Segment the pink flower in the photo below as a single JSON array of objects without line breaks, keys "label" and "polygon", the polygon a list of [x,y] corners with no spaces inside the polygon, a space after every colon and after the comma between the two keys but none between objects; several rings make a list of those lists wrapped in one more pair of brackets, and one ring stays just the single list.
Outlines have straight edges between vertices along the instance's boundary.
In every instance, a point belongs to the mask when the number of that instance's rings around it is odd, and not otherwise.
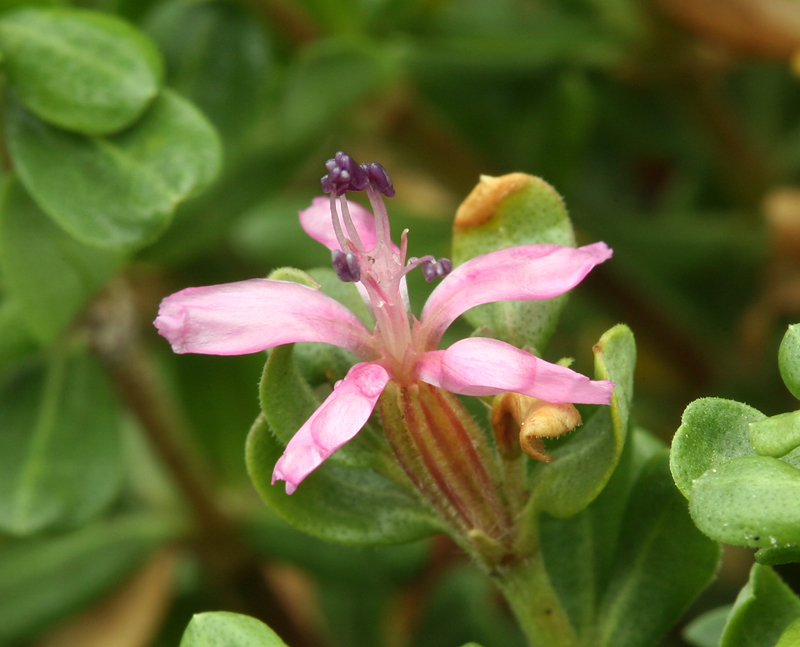
[{"label": "pink flower", "polygon": [[[595,381],[498,340],[476,337],[460,340],[444,350],[437,349],[443,333],[458,316],[474,306],[496,301],[550,299],[576,286],[593,267],[612,256],[604,242],[576,248],[553,245],[523,245],[500,250],[471,259],[455,269],[448,259],[414,258],[407,260],[407,232],[403,232],[399,249],[391,242],[388,216],[380,193],[391,196],[394,192],[387,174],[379,164],[359,166],[342,153],[328,163],[329,174],[323,178],[323,188],[332,195],[314,199],[311,206],[299,214],[305,232],[332,250],[334,268],[341,280],[354,281],[374,316],[375,326],[370,331],[352,311],[322,292],[298,283],[266,279],[255,279],[215,286],[185,289],[163,299],[155,325],[177,353],[233,355],[256,352],[289,343],[309,341],[331,343],[357,354],[363,361],[353,366],[325,401],[292,438],[274,468],[273,481],[284,480],[290,495],[302,480],[365,425],[390,379],[404,386],[418,379],[454,393],[479,397],[512,391],[551,402],[609,404],[614,384],[608,381]],[[407,307],[405,275],[419,265],[428,279],[447,275],[427,301],[418,320]],[[375,216],[358,204],[345,200],[344,192],[366,188]]]}]

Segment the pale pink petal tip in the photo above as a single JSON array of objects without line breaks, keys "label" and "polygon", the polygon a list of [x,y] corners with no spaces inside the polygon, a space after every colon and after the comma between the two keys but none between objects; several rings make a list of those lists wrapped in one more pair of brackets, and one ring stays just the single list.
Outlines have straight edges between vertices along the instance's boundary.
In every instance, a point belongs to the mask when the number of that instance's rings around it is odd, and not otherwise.
[{"label": "pale pink petal tip", "polygon": [[368,420],[381,393],[389,380],[389,374],[382,366],[369,362],[357,364],[351,368],[346,377],[335,385],[334,390],[290,440],[283,454],[277,462],[273,472],[272,484],[281,479],[285,481],[287,494],[292,494],[300,483],[335,451],[356,435]]},{"label": "pale pink petal tip", "polygon": [[168,298],[163,300],[159,308],[159,312],[157,317],[153,323],[160,335],[164,337],[171,345],[174,352],[180,354],[186,352],[184,342],[185,338],[186,324],[185,309],[179,305],[175,305],[170,302]]}]

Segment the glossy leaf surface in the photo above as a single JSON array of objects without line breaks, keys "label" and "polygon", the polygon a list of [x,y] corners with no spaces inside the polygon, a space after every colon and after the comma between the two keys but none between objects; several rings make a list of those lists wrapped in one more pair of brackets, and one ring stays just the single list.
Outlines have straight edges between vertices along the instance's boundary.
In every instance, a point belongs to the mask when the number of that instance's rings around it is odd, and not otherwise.
[{"label": "glossy leaf surface", "polygon": [[252,130],[257,119],[263,115],[269,90],[273,82],[270,43],[258,17],[236,4],[224,2],[195,2],[173,1],[160,4],[147,20],[146,29],[160,45],[165,57],[169,85],[196,104],[219,130],[226,145],[226,152],[248,142],[241,140]]},{"label": "glossy leaf surface", "polygon": [[109,504],[120,488],[123,469],[121,438],[121,416],[106,375],[93,357],[82,353],[75,354],[62,351],[52,353],[46,365],[28,366],[8,376],[0,392],[0,492],[0,529],[11,534],[24,536],[46,529],[76,526],[86,522]]},{"label": "glossy leaf surface", "polygon": [[230,612],[208,612],[194,615],[187,628],[180,643],[180,647],[288,647],[267,625],[252,617]]},{"label": "glossy leaf surface", "polygon": [[6,288],[19,307],[20,314],[33,334],[43,342],[52,341],[69,325],[91,297],[95,295],[120,265],[122,260],[120,253],[110,250],[102,250],[84,245],[67,234],[49,219],[16,181],[12,181],[7,185],[0,213],[0,261]]},{"label": "glossy leaf surface", "polygon": [[0,549],[0,640],[5,644],[19,640],[40,631],[44,627],[97,598],[118,583],[160,545],[176,537],[183,530],[180,519],[137,514],[98,522],[66,535],[51,536],[28,541],[5,541]]},{"label": "glossy leaf surface", "polygon": [[7,116],[7,134],[11,156],[23,184],[40,207],[72,236],[87,244],[102,247],[130,247],[152,241],[168,224],[175,208],[182,201],[206,187],[218,173],[221,162],[221,149],[215,130],[194,106],[174,93],[164,91],[135,126],[118,134],[104,137],[88,137],[66,132],[46,124],[18,106],[11,106]]},{"label": "glossy leaf surface", "polygon": [[139,118],[157,94],[163,73],[160,55],[151,41],[140,31],[119,18],[98,12],[73,9],[39,9],[22,10],[2,16],[0,20],[0,49],[3,55],[3,66],[11,86],[19,99],[28,109],[46,122],[73,131],[93,135],[113,133],[131,124]]}]

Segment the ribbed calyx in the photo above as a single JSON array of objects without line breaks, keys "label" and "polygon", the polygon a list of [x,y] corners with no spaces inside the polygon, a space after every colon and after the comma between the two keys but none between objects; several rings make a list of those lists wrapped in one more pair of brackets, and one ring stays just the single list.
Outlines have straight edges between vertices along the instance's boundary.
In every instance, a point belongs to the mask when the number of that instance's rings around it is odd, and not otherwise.
[{"label": "ribbed calyx", "polygon": [[512,549],[514,512],[503,489],[498,458],[481,429],[455,395],[419,380],[403,387],[391,380],[379,400],[379,410],[386,435],[403,470],[425,499],[464,541],[469,541],[480,554],[490,545],[492,554],[484,556],[495,562]]}]

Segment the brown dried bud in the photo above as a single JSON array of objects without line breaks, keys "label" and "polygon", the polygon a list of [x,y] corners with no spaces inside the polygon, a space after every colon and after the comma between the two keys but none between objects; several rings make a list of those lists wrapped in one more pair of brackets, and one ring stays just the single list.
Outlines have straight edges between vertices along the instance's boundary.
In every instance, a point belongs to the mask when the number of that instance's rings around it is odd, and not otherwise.
[{"label": "brown dried bud", "polygon": [[[516,393],[505,393],[495,397],[493,404],[492,425],[499,449],[504,458],[514,458],[519,455],[519,448],[533,459],[549,463],[555,458],[546,452],[541,439],[545,437],[557,437],[574,429],[582,423],[580,414],[574,406],[568,403],[558,404],[547,402]],[[518,443],[513,437],[518,434]]]}]

